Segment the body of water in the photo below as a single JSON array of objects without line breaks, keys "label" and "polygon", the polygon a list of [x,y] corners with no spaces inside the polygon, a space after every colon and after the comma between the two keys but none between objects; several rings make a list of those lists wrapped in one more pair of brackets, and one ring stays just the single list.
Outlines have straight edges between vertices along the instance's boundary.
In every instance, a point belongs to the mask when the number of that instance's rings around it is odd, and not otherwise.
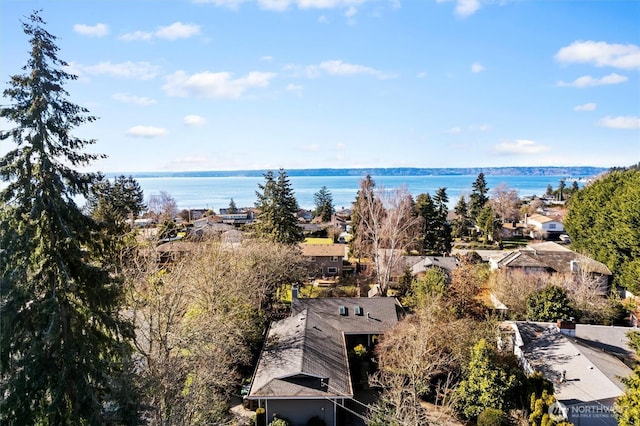
[{"label": "body of water", "polygon": [[[220,208],[227,208],[232,198],[237,207],[255,207],[258,184],[264,183],[264,177],[160,176],[148,176],[132,174],[141,186],[147,200],[151,195],[164,191],[171,195],[176,201],[179,209],[207,208],[218,212]],[[477,175],[373,176],[377,188],[394,189],[404,186],[415,197],[426,192],[433,196],[439,188],[445,187],[451,209],[463,194],[468,199]],[[314,209],[314,195],[325,185],[331,193],[336,209],[349,208],[355,200],[362,176],[289,176],[290,181],[296,198],[300,207],[306,209]],[[520,197],[544,195],[548,184],[557,189],[560,180],[565,178],[566,186],[571,187],[573,180],[580,177],[556,176],[495,176],[489,175],[485,177],[490,191],[502,183],[517,191]]]}]

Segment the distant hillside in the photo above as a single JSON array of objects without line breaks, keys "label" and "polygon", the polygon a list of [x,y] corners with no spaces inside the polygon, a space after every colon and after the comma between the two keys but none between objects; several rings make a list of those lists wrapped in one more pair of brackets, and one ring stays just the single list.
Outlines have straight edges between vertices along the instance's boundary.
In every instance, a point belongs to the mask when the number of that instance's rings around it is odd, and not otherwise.
[{"label": "distant hillside", "polygon": [[[486,167],[464,168],[413,168],[409,167],[395,168],[344,168],[286,169],[288,176],[363,176],[367,174],[374,176],[420,176],[424,175],[445,176],[456,176],[477,175],[481,172],[488,176],[564,176],[577,178],[582,177],[593,177],[609,169],[597,167],[555,167]],[[262,176],[266,170],[235,170],[233,171],[195,171],[173,172],[147,172],[133,173],[133,177],[224,177],[245,176],[249,177]]]}]

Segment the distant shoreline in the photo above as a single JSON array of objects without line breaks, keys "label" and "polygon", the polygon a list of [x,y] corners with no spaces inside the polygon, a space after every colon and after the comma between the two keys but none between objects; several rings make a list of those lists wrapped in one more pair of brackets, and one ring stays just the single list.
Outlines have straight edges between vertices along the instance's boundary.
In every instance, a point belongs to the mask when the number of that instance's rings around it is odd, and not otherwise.
[{"label": "distant shoreline", "polygon": [[[368,174],[375,176],[459,176],[477,175],[482,172],[487,176],[565,176],[574,178],[591,177],[600,174],[610,169],[605,167],[579,166],[565,167],[559,166],[548,166],[544,167],[484,167],[462,168],[415,168],[409,167],[387,168],[325,168],[303,169],[284,169],[289,177],[312,176],[364,176]],[[277,169],[266,169],[262,170],[198,171],[171,171],[106,173],[110,176],[127,175],[135,178],[190,177],[260,177],[269,170],[277,171]]]}]

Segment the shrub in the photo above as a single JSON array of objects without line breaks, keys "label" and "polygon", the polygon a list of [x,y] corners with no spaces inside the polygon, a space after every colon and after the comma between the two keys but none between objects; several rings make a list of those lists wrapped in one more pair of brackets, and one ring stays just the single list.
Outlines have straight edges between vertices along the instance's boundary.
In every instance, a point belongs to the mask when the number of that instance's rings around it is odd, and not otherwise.
[{"label": "shrub", "polygon": [[290,422],[288,420],[279,418],[275,418],[270,424],[269,422],[269,426],[290,426]]},{"label": "shrub", "polygon": [[504,422],[504,414],[502,410],[491,408],[487,408],[479,414],[477,421],[477,426],[501,426]]}]

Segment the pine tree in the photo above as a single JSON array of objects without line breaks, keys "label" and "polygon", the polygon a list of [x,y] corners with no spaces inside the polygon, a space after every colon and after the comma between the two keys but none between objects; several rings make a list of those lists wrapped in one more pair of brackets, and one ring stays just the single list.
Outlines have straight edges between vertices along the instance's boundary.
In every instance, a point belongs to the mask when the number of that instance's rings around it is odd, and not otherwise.
[{"label": "pine tree", "polygon": [[350,241],[350,251],[356,256],[361,257],[373,254],[372,249],[373,243],[367,229],[366,224],[372,222],[370,205],[374,204],[376,198],[374,194],[376,183],[368,173],[360,182],[360,186],[353,207],[351,218],[352,226],[352,238]]},{"label": "pine tree", "polygon": [[470,194],[469,211],[471,220],[476,221],[480,213],[489,199],[487,195],[489,189],[487,185],[484,173],[480,172],[472,185],[472,193]]},{"label": "pine tree", "polygon": [[455,207],[454,206],[454,211],[456,218],[454,221],[453,234],[457,237],[462,237],[467,235],[468,231],[469,224],[469,220],[468,205],[463,194],[459,199]]},{"label": "pine tree", "polygon": [[0,116],[15,126],[0,132],[0,140],[11,139],[16,147],[0,158],[0,177],[5,185],[0,194],[0,249],[0,396],[0,424],[81,424],[134,423],[137,417],[131,386],[123,369],[131,348],[132,327],[119,316],[119,305],[123,297],[122,286],[105,259],[104,252],[109,246],[95,221],[83,213],[73,200],[77,196],[89,197],[89,187],[99,177],[94,173],[80,173],[72,167],[87,166],[100,155],[82,153],[82,149],[96,141],[76,138],[70,133],[75,127],[95,121],[88,110],[70,102],[64,84],[77,77],[62,70],[67,64],[57,57],[56,37],[44,30],[45,23],[37,10],[21,25],[31,44],[30,56],[22,74],[11,76],[10,86],[3,92],[6,103],[0,109]]},{"label": "pine tree", "polygon": [[260,191],[256,191],[256,195],[258,199],[256,206],[260,211],[255,228],[260,237],[271,240],[275,242],[287,244],[296,244],[304,239],[303,230],[298,224],[297,220],[298,204],[291,184],[286,171],[280,168],[277,179],[274,175],[272,171],[268,171],[264,174],[265,184],[258,184]]},{"label": "pine tree", "polygon": [[323,186],[319,191],[314,194],[315,210],[315,216],[320,217],[323,222],[327,222],[331,221],[332,216],[335,211],[332,195],[326,186]]},{"label": "pine tree", "polygon": [[438,253],[439,246],[438,241],[438,214],[437,209],[429,193],[424,194],[418,194],[414,208],[418,216],[422,218],[420,235],[421,245],[420,250],[422,255],[429,255]]}]

